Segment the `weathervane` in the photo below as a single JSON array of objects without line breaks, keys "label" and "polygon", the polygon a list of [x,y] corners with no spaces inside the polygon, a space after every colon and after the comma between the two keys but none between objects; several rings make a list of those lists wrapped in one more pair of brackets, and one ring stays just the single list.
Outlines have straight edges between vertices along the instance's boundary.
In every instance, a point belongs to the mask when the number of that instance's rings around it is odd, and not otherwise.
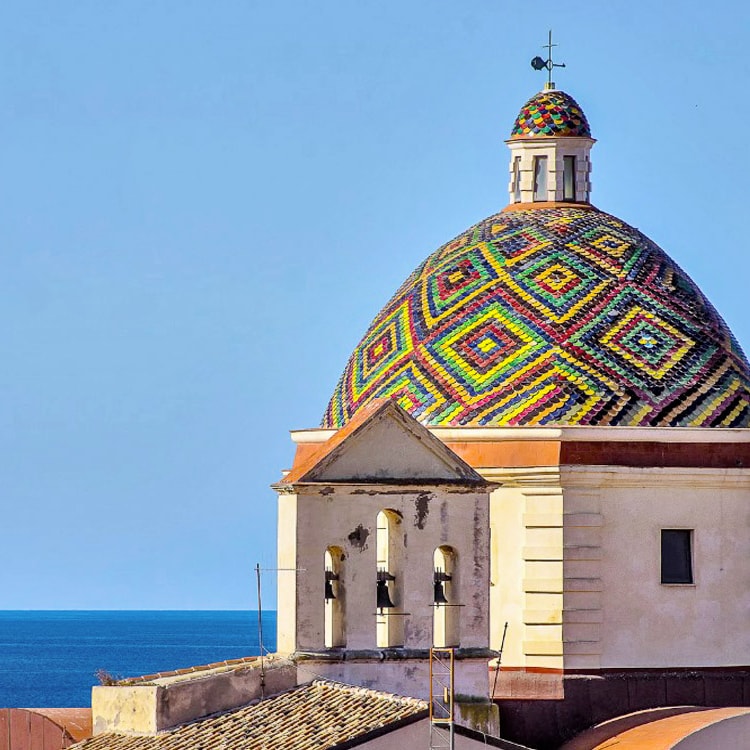
[{"label": "weathervane", "polygon": [[548,43],[542,47],[548,49],[548,59],[546,60],[538,56],[534,57],[531,62],[531,66],[536,70],[540,70],[547,69],[548,73],[548,80],[545,86],[545,90],[551,90],[555,88],[555,84],[552,80],[552,70],[556,67],[565,67],[565,63],[554,63],[552,59],[552,48],[558,45],[552,43],[552,30],[549,30]]}]

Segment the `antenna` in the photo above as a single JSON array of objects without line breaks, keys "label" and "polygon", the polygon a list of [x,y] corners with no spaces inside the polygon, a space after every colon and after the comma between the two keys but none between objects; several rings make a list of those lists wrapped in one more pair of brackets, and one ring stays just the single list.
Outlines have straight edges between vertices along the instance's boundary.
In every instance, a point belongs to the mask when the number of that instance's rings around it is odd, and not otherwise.
[{"label": "antenna", "polygon": [[538,71],[546,69],[548,72],[548,80],[545,86],[545,90],[551,90],[555,88],[555,84],[552,80],[552,70],[556,67],[566,67],[564,63],[555,63],[552,59],[552,49],[558,45],[552,43],[552,30],[548,31],[548,43],[542,47],[548,50],[548,56],[546,60],[539,56],[534,57],[531,61],[531,67]]},{"label": "antenna", "polygon": [[260,698],[262,701],[265,697],[265,678],[264,651],[262,621],[262,610],[261,587],[261,572],[260,565],[256,563],[257,600],[258,608],[258,635],[260,654]]},{"label": "antenna", "polygon": [[267,568],[261,569],[259,563],[256,563],[255,569],[256,575],[257,595],[258,617],[258,638],[260,654],[260,698],[262,701],[265,697],[265,661],[264,663],[265,649],[263,638],[262,613],[262,601],[261,570],[270,570],[276,572],[305,572],[306,569],[300,568]]},{"label": "antenna", "polygon": [[497,654],[496,664],[492,692],[490,696],[490,700],[494,699],[502,657],[508,626],[507,620],[504,625],[503,633],[500,648]]}]

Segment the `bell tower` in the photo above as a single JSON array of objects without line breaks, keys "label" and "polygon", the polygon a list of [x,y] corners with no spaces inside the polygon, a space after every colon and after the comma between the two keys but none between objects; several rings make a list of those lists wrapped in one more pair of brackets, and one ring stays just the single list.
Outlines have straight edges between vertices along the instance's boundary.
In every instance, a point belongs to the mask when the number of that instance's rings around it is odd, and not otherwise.
[{"label": "bell tower", "polygon": [[430,695],[429,650],[433,645],[454,650],[456,692],[488,703],[487,663],[495,654],[489,650],[489,592],[490,588],[489,493],[494,486],[392,400],[375,400],[303,460],[275,486],[279,496],[279,568],[286,572],[279,580],[278,613],[278,650],[297,662],[301,675],[316,674],[332,679],[425,698]]}]

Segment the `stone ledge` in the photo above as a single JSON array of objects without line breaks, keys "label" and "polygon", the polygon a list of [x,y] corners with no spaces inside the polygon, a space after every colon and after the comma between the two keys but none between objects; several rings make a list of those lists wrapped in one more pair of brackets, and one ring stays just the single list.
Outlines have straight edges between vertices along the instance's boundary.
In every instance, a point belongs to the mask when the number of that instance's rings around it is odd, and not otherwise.
[{"label": "stone ledge", "polygon": [[[289,657],[294,661],[323,661],[327,662],[386,661],[425,660],[430,658],[430,649],[394,648],[384,648],[382,649],[328,649],[324,651],[297,651]],[[497,651],[485,648],[468,648],[455,647],[454,652],[455,660],[474,659],[491,659],[497,657]]]}]

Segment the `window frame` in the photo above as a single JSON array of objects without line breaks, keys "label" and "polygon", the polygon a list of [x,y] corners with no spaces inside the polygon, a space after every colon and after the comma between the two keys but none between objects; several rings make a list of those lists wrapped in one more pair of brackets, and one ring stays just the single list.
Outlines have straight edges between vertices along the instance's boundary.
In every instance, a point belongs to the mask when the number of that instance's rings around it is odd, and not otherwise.
[{"label": "window frame", "polygon": [[[576,202],[577,192],[577,182],[576,177],[577,163],[577,159],[575,155],[568,154],[563,156],[563,171],[562,200],[565,202]],[[569,177],[572,188],[572,194],[569,198],[566,194],[566,184],[568,177]]]},{"label": "window frame", "polygon": [[[664,586],[678,586],[683,587],[696,585],[695,562],[695,532],[694,528],[680,527],[661,527],[659,537],[660,545],[660,584]],[[665,580],[665,534],[676,533],[681,535],[685,535],[688,545],[688,554],[687,558],[689,569],[689,580]]]},{"label": "window frame", "polygon": [[[535,155],[533,158],[533,202],[545,202],[549,200],[549,160],[547,155]],[[540,184],[540,177],[543,173],[543,195],[539,195],[542,191]],[[541,168],[543,164],[543,171]]]},{"label": "window frame", "polygon": [[522,202],[521,187],[521,166],[522,156],[515,156],[513,163],[513,202],[516,203]]}]

